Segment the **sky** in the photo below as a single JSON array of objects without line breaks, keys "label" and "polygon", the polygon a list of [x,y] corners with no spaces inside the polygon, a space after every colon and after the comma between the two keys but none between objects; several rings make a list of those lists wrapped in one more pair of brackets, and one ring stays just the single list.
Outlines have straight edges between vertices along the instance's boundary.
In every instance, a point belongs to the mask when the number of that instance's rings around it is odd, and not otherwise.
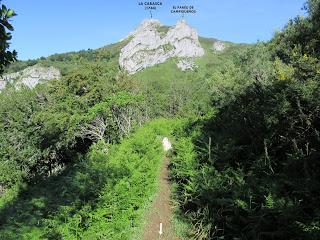
[{"label": "sky", "polygon": [[[119,41],[138,26],[141,21],[150,17],[150,13],[138,4],[139,0],[27,0],[3,0],[2,3],[15,10],[18,15],[11,20],[15,29],[11,43],[11,49],[15,49],[18,53],[18,59],[22,60],[33,59],[54,54],[85,49],[95,49]],[[159,19],[164,25],[173,25],[182,18],[181,14],[171,14],[172,6],[187,5],[194,6],[196,13],[187,15],[184,17],[191,26],[197,29],[199,35],[239,43],[254,43],[258,41],[265,41],[270,40],[276,30],[281,30],[289,20],[299,15],[304,15],[305,11],[302,8],[306,0],[153,0],[153,2],[161,1],[163,5],[153,12],[153,18]],[[145,3],[151,0],[140,0]]]}]

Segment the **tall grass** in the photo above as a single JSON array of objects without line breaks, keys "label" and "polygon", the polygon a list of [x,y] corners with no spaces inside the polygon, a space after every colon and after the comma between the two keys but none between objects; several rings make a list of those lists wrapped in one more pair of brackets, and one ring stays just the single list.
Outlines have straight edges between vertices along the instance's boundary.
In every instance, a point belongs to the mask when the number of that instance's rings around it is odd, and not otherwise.
[{"label": "tall grass", "polygon": [[81,157],[80,163],[66,169],[64,173],[33,186],[28,186],[13,199],[0,207],[0,239],[104,239],[131,239],[141,232],[144,212],[157,188],[157,177],[159,173],[160,165],[164,155],[161,144],[161,136],[169,136],[178,122],[161,119],[151,122],[142,127],[118,145],[110,146],[103,142],[99,142],[91,147],[90,151],[85,157]]}]

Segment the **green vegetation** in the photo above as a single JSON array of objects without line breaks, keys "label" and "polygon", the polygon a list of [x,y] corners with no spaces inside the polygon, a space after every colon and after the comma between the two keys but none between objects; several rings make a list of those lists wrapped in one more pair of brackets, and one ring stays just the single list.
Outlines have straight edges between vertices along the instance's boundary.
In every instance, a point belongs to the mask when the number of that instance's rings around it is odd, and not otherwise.
[{"label": "green vegetation", "polygon": [[3,73],[5,67],[16,60],[16,55],[17,55],[16,51],[10,51],[8,50],[10,45],[9,41],[12,39],[11,31],[15,30],[14,29],[13,27],[9,22],[12,17],[16,16],[16,14],[13,9],[8,9],[5,5],[1,4],[1,0],[0,2],[0,74]]},{"label": "green vegetation", "polygon": [[77,161],[55,176],[40,182],[21,188],[18,194],[5,206],[1,206],[0,239],[132,239],[132,235],[139,236],[139,228],[143,222],[142,218],[145,210],[156,189],[156,181],[160,165],[164,155],[161,144],[161,136],[169,136],[177,122],[165,120],[157,120],[147,124],[118,145],[110,145],[103,141],[93,144],[87,154],[81,157]]},{"label": "green vegetation", "polygon": [[166,44],[162,46],[165,52],[169,52],[175,48],[170,44],[168,44],[170,43]]},{"label": "green vegetation", "polygon": [[168,32],[170,28],[171,27],[165,26],[161,25],[163,26],[157,26],[156,28],[157,32],[159,32],[161,37],[164,37]]},{"label": "green vegetation", "polygon": [[[176,65],[179,59],[171,60],[129,76],[118,68],[119,51],[128,41],[110,45],[100,49],[60,54],[34,60],[14,62],[5,72],[14,72],[36,64],[59,67],[63,74],[62,79],[39,85],[34,89],[23,88],[18,91],[9,86],[0,95],[0,239],[140,239],[144,213],[148,207],[157,187],[156,181],[161,161],[164,156],[161,146],[162,136],[171,136],[174,148],[171,153],[170,176],[173,187],[173,199],[177,207],[174,221],[177,236],[183,239],[247,239],[276,240],[294,239],[318,240],[320,236],[320,168],[319,164],[320,152],[320,20],[320,0],[309,0],[305,6],[309,16],[295,18],[269,42],[246,45],[226,43],[228,47],[219,54],[212,51],[213,39],[200,38],[200,42],[205,50],[205,56],[196,59],[197,70],[181,72]],[[168,31],[165,26],[161,31]]]},{"label": "green vegetation", "polygon": [[[180,206],[180,217],[193,226],[188,238],[205,239],[319,239],[320,235],[319,213],[320,169],[319,163],[320,143],[319,86],[319,44],[319,17],[320,1],[309,1],[307,6],[310,16],[306,18],[297,18],[289,23],[283,32],[277,33],[270,43],[257,45],[247,50],[236,59],[232,68],[227,73],[228,79],[236,79],[243,83],[243,87],[225,91],[232,96],[213,102],[218,111],[209,118],[199,119],[191,122],[181,131],[176,133],[178,139],[172,161],[171,177],[176,184],[175,197]],[[234,82],[230,87],[236,86]]]},{"label": "green vegetation", "polygon": [[32,66],[36,64],[43,66],[53,66],[61,70],[62,75],[66,75],[78,69],[84,65],[92,63],[98,63],[105,68],[113,68],[117,69],[118,65],[118,60],[120,49],[127,44],[128,40],[118,43],[109,45],[105,47],[93,50],[92,49],[77,51],[79,52],[71,52],[59,54],[55,54],[50,56],[46,58],[42,57],[38,59],[25,61],[17,61],[13,63],[5,69],[5,73],[11,73],[23,70],[27,67]]}]

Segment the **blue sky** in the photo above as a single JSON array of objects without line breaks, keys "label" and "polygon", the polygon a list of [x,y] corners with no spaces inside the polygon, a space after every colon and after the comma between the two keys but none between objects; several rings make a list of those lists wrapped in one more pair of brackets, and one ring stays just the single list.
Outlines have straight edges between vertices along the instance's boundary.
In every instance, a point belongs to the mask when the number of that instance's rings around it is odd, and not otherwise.
[{"label": "blue sky", "polygon": [[[90,48],[94,49],[117,41],[125,36],[136,27],[144,19],[149,17],[149,12],[138,6],[138,0],[88,0],[4,0],[2,2],[17,12],[18,16],[13,19],[12,23],[15,28],[11,48],[18,51],[18,58],[22,60],[36,58],[53,54]],[[197,29],[200,36],[211,37],[234,42],[254,43],[258,40],[265,41],[271,38],[275,30],[282,29],[289,19],[306,13],[301,8],[306,0],[162,0],[163,6],[153,13],[155,18],[167,25],[172,25],[182,17],[171,13],[172,5],[194,5],[197,11],[196,15],[189,15],[185,17],[189,24]]]}]

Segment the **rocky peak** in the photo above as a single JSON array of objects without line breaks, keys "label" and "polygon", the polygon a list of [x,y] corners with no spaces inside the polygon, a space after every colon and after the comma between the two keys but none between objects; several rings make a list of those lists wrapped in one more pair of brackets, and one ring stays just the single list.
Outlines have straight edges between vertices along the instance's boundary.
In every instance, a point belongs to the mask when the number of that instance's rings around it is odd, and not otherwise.
[{"label": "rocky peak", "polygon": [[58,79],[62,76],[59,70],[53,67],[44,67],[37,65],[34,66],[28,67],[21,71],[14,73],[5,75],[1,77],[0,78],[0,90],[4,89],[7,84],[9,83],[14,84],[15,88],[19,88],[19,86],[24,85],[30,88],[33,88],[38,84],[45,81],[49,81],[51,80]]},{"label": "rocky peak", "polygon": [[195,57],[204,55],[204,51],[199,42],[198,37],[196,30],[190,27],[185,20],[182,20],[177,23],[173,28],[171,28],[164,39],[165,43],[170,44],[175,48],[175,52],[176,56],[181,57]]},{"label": "rocky peak", "polygon": [[[141,70],[164,62],[170,58],[175,57],[183,59],[188,59],[188,62],[192,62],[192,58],[203,56],[204,54],[204,50],[201,46],[198,39],[198,35],[195,29],[191,28],[184,20],[178,22],[166,32],[161,31],[161,27],[165,27],[157,20],[144,20],[138,28],[129,35],[132,39],[130,41],[121,51],[119,61],[121,68],[132,74]],[[179,68],[182,64],[177,64]]]},{"label": "rocky peak", "polygon": [[156,31],[157,28],[163,26],[159,20],[153,19],[146,19],[132,32],[124,39],[126,39],[130,37],[135,37],[135,36],[143,33],[148,30],[151,31]]}]

